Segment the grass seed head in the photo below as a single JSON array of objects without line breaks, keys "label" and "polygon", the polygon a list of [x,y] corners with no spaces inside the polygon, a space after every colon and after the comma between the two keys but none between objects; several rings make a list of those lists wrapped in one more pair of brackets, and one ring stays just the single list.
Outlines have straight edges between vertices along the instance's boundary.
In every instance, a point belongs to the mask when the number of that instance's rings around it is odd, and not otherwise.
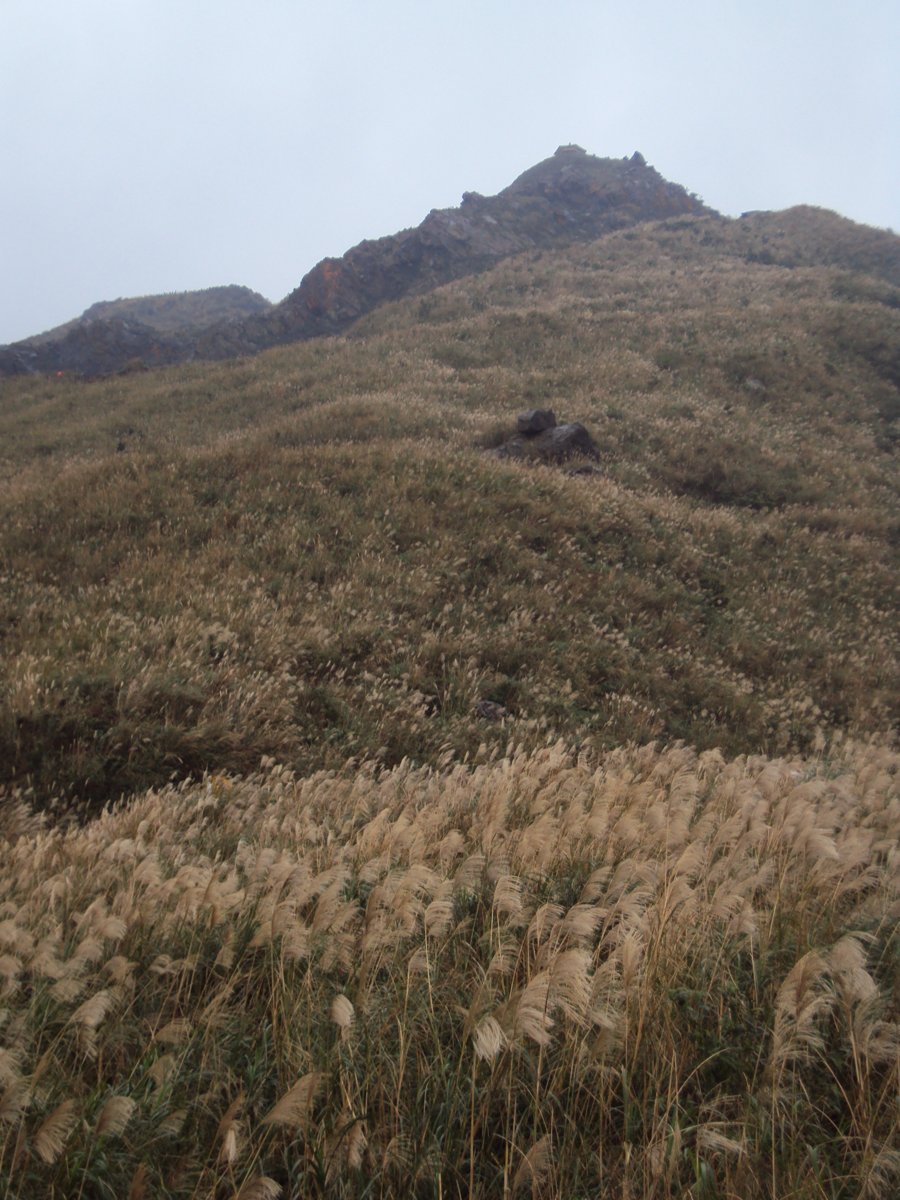
[{"label": "grass seed head", "polygon": [[63,1152],[66,1143],[78,1119],[74,1100],[69,1099],[59,1104],[41,1123],[35,1131],[32,1141],[32,1146],[35,1153],[44,1163],[49,1165],[55,1162]]}]

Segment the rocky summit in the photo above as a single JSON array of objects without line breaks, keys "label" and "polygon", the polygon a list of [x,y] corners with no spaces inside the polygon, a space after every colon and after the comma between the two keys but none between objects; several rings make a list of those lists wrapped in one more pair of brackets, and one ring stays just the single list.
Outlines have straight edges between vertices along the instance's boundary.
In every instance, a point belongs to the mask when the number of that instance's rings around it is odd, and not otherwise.
[{"label": "rocky summit", "polygon": [[293,340],[341,330],[381,302],[428,291],[449,281],[483,269],[508,256],[536,248],[560,247],[574,242],[591,240],[615,229],[642,221],[707,210],[681,186],[669,183],[637,154],[626,160],[600,159],[575,146],[560,147],[553,156],[527,171],[494,198],[466,191],[458,208],[432,211],[418,227],[375,241],[363,241],[339,259],[326,259],[313,269],[263,323],[278,331],[278,340]]},{"label": "rocky summit", "polygon": [[417,227],[353,247],[341,257],[321,261],[279,305],[200,327],[162,329],[147,322],[103,313],[60,328],[57,336],[43,336],[0,348],[0,374],[73,370],[88,375],[108,374],[139,361],[149,366],[199,359],[219,359],[256,352],[272,346],[339,333],[380,304],[429,291],[452,280],[484,270],[507,257],[534,249],[556,248],[593,239],[629,225],[686,214],[713,214],[702,202],[679,185],[668,182],[637,153],[626,159],[598,158],[571,144],[523,173],[505,189],[491,198],[467,191],[458,207],[432,211]]}]

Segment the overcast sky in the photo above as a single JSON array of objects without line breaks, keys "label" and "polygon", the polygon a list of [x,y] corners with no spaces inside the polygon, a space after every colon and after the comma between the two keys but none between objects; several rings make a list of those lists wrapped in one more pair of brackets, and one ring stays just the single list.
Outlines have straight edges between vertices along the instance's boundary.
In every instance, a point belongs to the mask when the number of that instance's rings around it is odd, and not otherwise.
[{"label": "overcast sky", "polygon": [[727,214],[807,203],[828,207],[861,222],[900,229],[900,2],[893,0],[376,0],[0,0],[0,343],[33,334],[78,315],[94,301],[239,282],[280,300],[320,258],[419,222],[431,208],[456,205],[466,189],[492,194],[563,143],[576,142],[595,155],[619,157],[638,150],[661,172]]}]

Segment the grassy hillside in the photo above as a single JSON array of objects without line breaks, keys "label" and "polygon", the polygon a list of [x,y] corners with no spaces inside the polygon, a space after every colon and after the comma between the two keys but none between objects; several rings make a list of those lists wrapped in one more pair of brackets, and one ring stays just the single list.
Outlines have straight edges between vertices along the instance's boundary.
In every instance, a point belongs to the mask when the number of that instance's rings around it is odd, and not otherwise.
[{"label": "grassy hillside", "polygon": [[[510,261],[484,276],[373,313],[348,339],[324,340],[222,365],[187,367],[94,383],[38,378],[3,384],[2,691],[0,758],[7,783],[45,801],[56,794],[100,800],[205,769],[250,770],[265,753],[299,770],[342,764],[350,756],[435,763],[449,747],[461,755],[514,738],[533,746],[558,733],[596,747],[663,737],[730,752],[805,750],[837,728],[857,735],[890,727],[896,657],[896,435],[900,325],[893,284],[844,270],[759,263],[756,249],[773,215],[736,222],[687,218],[614,235],[585,248]],[[601,447],[601,472],[590,477],[496,461],[483,451],[530,405],[552,405],[561,418],[584,420]],[[510,718],[491,725],[472,711],[481,698],[504,705]]]},{"label": "grassy hillside", "polygon": [[[844,1198],[896,1194],[900,1070],[896,718],[897,450],[900,331],[895,238],[811,209],[741,219],[689,218],[628,230],[567,252],[535,254],[368,316],[348,335],[238,360],[106,379],[26,378],[0,384],[0,1192],[2,1197],[543,1197]],[[581,474],[494,457],[519,411],[537,405],[586,424],[600,445],[600,469]],[[500,721],[479,714],[483,699],[503,707]]]}]

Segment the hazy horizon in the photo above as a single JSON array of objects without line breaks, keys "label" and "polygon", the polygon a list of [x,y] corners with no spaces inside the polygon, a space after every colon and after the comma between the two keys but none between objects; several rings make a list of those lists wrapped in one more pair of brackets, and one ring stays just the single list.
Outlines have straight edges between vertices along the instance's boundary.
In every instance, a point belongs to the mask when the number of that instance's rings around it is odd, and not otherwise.
[{"label": "hazy horizon", "polygon": [[251,13],[235,0],[83,0],[6,0],[0,23],[0,89],[10,182],[0,198],[0,343],[18,340],[73,318],[97,301],[239,283],[277,302],[323,257],[341,254],[357,242],[418,224],[430,209],[457,205],[464,190],[493,194],[569,141],[603,158],[640,153],[663,174],[727,214],[811,203],[872,226],[900,227],[900,166],[896,152],[900,88],[893,60],[900,30],[898,6],[875,0],[859,13],[836,3],[689,3],[676,10],[655,0],[622,12],[606,1],[562,0],[553,7],[525,0],[513,11],[494,0],[463,0],[450,11],[403,0],[388,0],[376,9],[356,0],[339,0],[325,9],[303,2],[264,0]]}]

